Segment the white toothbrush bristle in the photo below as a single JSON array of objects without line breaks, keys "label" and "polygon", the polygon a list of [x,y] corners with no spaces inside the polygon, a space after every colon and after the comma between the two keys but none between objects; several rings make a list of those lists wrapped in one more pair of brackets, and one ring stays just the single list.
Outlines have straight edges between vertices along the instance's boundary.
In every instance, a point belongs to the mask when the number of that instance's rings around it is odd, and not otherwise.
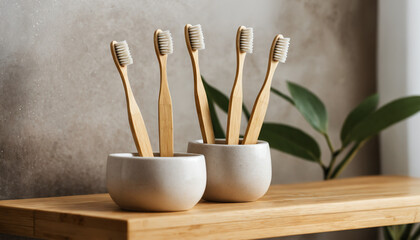
[{"label": "white toothbrush bristle", "polygon": [[158,34],[158,40],[159,50],[162,55],[171,54],[173,53],[173,42],[171,34],[169,30],[165,31],[163,31]]},{"label": "white toothbrush bristle", "polygon": [[204,37],[203,34],[202,29],[200,24],[189,27],[188,29],[190,41],[191,46],[193,50],[200,50],[205,49]]},{"label": "white toothbrush bristle", "polygon": [[115,44],[115,49],[118,60],[121,66],[124,66],[132,64],[133,62],[127,42],[124,40],[125,41],[117,42]]},{"label": "white toothbrush bristle", "polygon": [[273,55],[273,60],[285,63],[287,56],[289,46],[290,42],[290,38],[285,38],[281,37],[277,40]]},{"label": "white toothbrush bristle", "polygon": [[252,53],[253,51],[253,28],[244,28],[246,29],[242,29],[240,35],[240,47],[241,51],[249,53]]}]

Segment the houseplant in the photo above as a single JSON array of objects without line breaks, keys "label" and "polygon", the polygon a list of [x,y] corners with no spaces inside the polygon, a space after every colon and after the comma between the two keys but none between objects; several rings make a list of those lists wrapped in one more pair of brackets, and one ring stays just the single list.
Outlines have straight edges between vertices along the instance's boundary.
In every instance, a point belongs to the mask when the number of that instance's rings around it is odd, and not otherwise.
[{"label": "houseplant", "polygon": [[[412,96],[400,98],[390,102],[378,108],[378,95],[374,94],[363,101],[348,114],[342,126],[340,134],[341,146],[335,149],[328,132],[328,115],[324,104],[316,95],[304,87],[292,82],[286,82],[290,96],[273,88],[271,89],[272,93],[292,104],[311,126],[324,137],[330,151],[329,162],[322,161],[320,148],[318,143],[313,137],[301,130],[292,126],[280,123],[264,122],[260,135],[260,139],[268,141],[271,147],[304,160],[318,164],[323,174],[324,180],[330,180],[338,177],[355,157],[360,149],[373,137],[383,130],[411,116],[420,111],[420,96]],[[229,98],[220,91],[207,83],[203,78],[207,94],[215,134],[216,138],[224,138],[225,134],[216,111],[216,105],[226,113],[229,105]],[[413,224],[383,227],[385,239],[415,240],[420,236],[420,226],[415,230]],[[250,116],[249,110],[243,104],[243,111],[247,121]]]}]

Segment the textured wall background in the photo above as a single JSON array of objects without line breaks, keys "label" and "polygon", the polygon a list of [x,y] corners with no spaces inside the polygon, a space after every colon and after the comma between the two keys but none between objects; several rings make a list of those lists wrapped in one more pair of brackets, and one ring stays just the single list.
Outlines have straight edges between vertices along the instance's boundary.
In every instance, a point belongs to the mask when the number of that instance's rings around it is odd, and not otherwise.
[{"label": "textured wall background", "polygon": [[[210,83],[228,94],[234,79],[236,64],[234,43],[237,27],[243,25],[255,27],[254,54],[248,56],[245,66],[244,89],[244,101],[250,109],[265,76],[269,48],[274,34],[281,33],[292,38],[288,62],[278,68],[273,85],[285,91],[285,79],[307,86],[326,102],[330,117],[329,131],[338,148],[339,130],[347,113],[364,98],[375,91],[375,65],[376,1],[355,0],[237,1],[157,1],[149,0],[117,2],[107,1],[0,1],[0,199],[10,199],[105,192],[105,166],[107,153],[135,151],[129,130],[122,84],[109,51],[109,41],[127,39],[135,62],[128,68],[132,86],[146,122],[154,149],[158,151],[157,104],[159,80],[158,65],[153,46],[153,31],[158,28],[171,30],[174,41],[174,54],[170,56],[168,74],[174,106],[176,151],[185,151],[187,140],[201,138],[195,112],[191,63],[184,43],[183,26],[187,23],[202,24],[206,42],[206,50],[200,52],[201,71]],[[273,183],[285,183],[320,180],[323,176],[316,165],[273,151]],[[267,119],[302,127],[322,142],[322,150],[326,157],[328,150],[321,136],[313,130],[293,108],[276,96],[272,96]],[[376,140],[364,148],[342,177],[378,173],[378,154]],[[374,239],[377,231],[358,231],[294,237],[294,239],[323,239],[327,238]]]}]

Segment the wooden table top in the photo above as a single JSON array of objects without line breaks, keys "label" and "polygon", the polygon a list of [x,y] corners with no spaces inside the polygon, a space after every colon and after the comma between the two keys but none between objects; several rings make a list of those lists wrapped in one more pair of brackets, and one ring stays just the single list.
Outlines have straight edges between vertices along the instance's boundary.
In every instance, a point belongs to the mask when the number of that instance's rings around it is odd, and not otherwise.
[{"label": "wooden table top", "polygon": [[318,182],[281,185],[272,185],[266,195],[256,202],[244,203],[215,203],[203,201],[191,210],[183,212],[155,213],[151,212],[132,212],[120,210],[110,198],[108,194],[100,194],[0,201],[0,233],[10,234],[41,238],[58,239],[187,239],[197,238],[204,239],[250,239],[364,228],[420,222],[420,179],[394,176],[371,176]]}]

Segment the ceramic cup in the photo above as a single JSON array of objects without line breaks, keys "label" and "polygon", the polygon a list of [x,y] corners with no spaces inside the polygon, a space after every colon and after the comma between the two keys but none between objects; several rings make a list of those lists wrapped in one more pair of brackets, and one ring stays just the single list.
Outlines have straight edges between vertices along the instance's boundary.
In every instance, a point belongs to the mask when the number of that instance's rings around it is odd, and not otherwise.
[{"label": "ceramic cup", "polygon": [[191,141],[188,145],[188,153],[194,153],[203,154],[205,157],[207,172],[207,186],[203,198],[208,201],[227,202],[242,202],[255,201],[264,195],[270,186],[272,174],[271,160],[269,144],[264,141],[260,141],[256,144],[246,145],[226,145],[224,139],[217,139],[215,144],[203,144],[202,140]]},{"label": "ceramic cup", "polygon": [[195,206],[202,197],[206,184],[206,169],[204,156],[199,154],[185,153],[177,153],[172,157],[160,157],[155,153],[155,158],[147,157],[140,157],[130,153],[117,153],[108,155],[107,166],[107,187],[111,197],[117,205],[124,209],[138,211],[181,211],[190,209]]}]

